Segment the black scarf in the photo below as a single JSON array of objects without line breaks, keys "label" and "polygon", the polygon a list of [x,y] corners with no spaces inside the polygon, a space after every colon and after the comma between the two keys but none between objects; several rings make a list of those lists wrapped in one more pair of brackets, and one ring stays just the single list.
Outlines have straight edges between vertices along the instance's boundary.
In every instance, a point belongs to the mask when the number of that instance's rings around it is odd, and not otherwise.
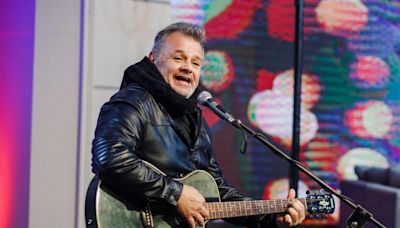
[{"label": "black scarf", "polygon": [[160,72],[150,59],[145,56],[141,61],[129,67],[125,70],[120,90],[126,87],[131,83],[137,83],[147,90],[154,98],[166,108],[169,114],[173,117],[180,117],[187,114],[192,114],[196,109],[196,99],[199,92],[197,88],[193,95],[188,99],[174,91],[168,83],[166,83]]}]

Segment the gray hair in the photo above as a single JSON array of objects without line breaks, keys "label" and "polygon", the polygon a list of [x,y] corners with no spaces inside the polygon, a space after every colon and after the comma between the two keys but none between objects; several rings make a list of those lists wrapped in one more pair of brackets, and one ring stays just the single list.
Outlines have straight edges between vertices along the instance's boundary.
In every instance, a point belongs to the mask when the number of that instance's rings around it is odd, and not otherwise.
[{"label": "gray hair", "polygon": [[205,31],[199,26],[194,24],[183,22],[177,22],[166,27],[157,33],[157,34],[154,40],[154,44],[152,50],[152,52],[156,55],[158,55],[166,37],[171,34],[177,32],[179,32],[187,36],[191,37],[199,43],[203,49],[204,51],[205,35]]}]

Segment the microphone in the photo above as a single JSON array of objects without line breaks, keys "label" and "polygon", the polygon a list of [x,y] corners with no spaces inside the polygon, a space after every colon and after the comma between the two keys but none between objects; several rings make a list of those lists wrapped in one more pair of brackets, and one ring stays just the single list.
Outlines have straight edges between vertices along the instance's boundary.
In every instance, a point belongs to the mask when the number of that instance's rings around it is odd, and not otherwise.
[{"label": "microphone", "polygon": [[203,91],[198,95],[197,99],[197,103],[201,105],[205,106],[211,110],[216,114],[222,119],[227,121],[231,123],[234,123],[236,120],[232,115],[225,110],[217,103],[212,99],[212,95],[207,91]]}]

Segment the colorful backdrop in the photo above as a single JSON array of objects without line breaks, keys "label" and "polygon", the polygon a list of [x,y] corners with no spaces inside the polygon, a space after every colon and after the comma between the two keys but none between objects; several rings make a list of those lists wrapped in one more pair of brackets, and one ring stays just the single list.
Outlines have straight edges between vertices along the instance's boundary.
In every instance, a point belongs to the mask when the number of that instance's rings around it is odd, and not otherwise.
[{"label": "colorful backdrop", "polygon": [[[301,145],[301,161],[332,186],[337,187],[341,179],[354,179],[353,166],[359,164],[387,167],[400,161],[400,94],[398,90],[400,82],[400,4],[398,0],[389,1],[381,0],[305,0],[304,39],[305,44],[302,100]],[[294,1],[282,0],[171,0],[174,20],[183,20],[204,25],[208,36],[206,59],[201,82],[202,86],[212,92],[215,98],[237,117],[263,134],[277,146],[289,153],[291,143],[292,109],[294,14]],[[34,28],[34,13],[35,1],[7,0],[0,2],[0,221],[0,227],[28,227],[30,138],[32,95]],[[242,134],[205,109],[205,115],[214,134],[215,150],[226,176],[245,193],[257,198],[283,198],[282,191],[287,189],[288,165],[253,139],[249,139],[247,153],[243,155],[238,150],[242,141]],[[312,181],[302,176],[300,190],[317,187]]]},{"label": "colorful backdrop", "polygon": [[29,188],[30,141],[32,98],[33,64],[34,28],[34,12],[35,0],[30,0],[26,1],[20,0],[6,0],[0,2],[0,227],[28,227]]},{"label": "colorful backdrop", "polygon": [[[355,179],[354,165],[366,165],[384,167],[400,162],[400,93],[398,89],[400,85],[400,2],[380,0],[304,0],[304,66],[302,80],[301,138],[301,161],[326,182],[336,188],[341,179]],[[214,97],[238,118],[266,136],[273,143],[288,153],[291,147],[293,91],[293,66],[295,15],[294,0],[233,0],[219,1],[171,0],[174,19],[204,25],[207,33],[206,55],[201,81],[202,86],[213,93]],[[239,154],[243,134],[205,109],[205,116],[213,131],[216,152],[225,174],[232,183],[239,186],[242,191],[257,198],[281,198],[287,189],[288,164],[253,139],[249,140],[246,154]],[[305,189],[318,187],[301,174],[300,195],[304,194]]]}]

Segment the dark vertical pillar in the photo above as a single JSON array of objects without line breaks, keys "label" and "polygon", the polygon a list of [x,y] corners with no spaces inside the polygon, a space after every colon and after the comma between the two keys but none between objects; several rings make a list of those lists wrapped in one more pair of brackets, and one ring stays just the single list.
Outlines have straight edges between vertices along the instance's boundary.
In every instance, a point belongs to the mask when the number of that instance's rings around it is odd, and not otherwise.
[{"label": "dark vertical pillar", "polygon": [[[295,45],[294,56],[294,87],[293,100],[293,121],[292,144],[292,153],[291,157],[296,160],[299,160],[300,144],[300,131],[301,97],[301,81],[303,57],[303,44],[302,40],[303,36],[303,0],[295,0],[295,7],[296,11],[295,18]],[[297,193],[298,187],[299,175],[298,171],[295,167],[291,166],[289,168],[289,173],[290,187],[295,189]]]}]

